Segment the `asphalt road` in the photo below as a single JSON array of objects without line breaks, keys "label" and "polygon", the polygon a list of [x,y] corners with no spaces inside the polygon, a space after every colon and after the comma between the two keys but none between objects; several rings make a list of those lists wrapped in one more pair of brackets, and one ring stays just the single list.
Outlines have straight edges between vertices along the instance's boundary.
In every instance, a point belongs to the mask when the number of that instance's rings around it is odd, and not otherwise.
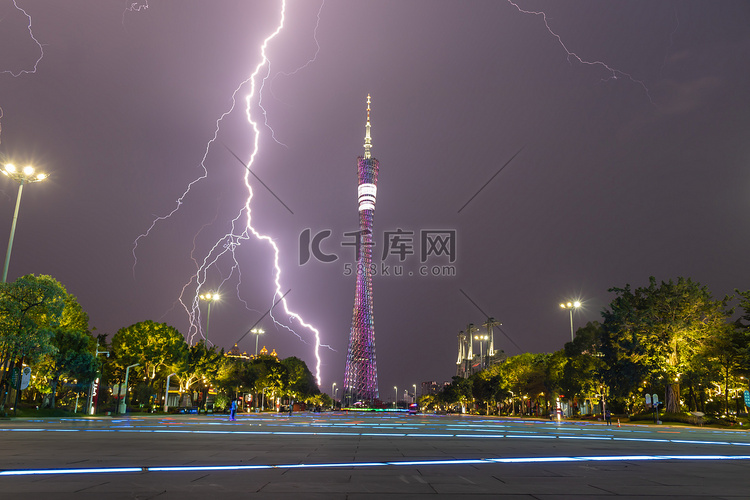
[{"label": "asphalt road", "polygon": [[52,419],[20,419],[0,421],[0,498],[140,499],[217,498],[234,495],[273,499],[397,499],[426,498],[459,499],[474,497],[513,499],[596,498],[750,498],[750,434],[744,430],[729,431],[629,425],[608,427],[600,423],[536,422],[487,417],[386,414],[300,413],[293,415],[240,415],[235,423],[219,416]]}]

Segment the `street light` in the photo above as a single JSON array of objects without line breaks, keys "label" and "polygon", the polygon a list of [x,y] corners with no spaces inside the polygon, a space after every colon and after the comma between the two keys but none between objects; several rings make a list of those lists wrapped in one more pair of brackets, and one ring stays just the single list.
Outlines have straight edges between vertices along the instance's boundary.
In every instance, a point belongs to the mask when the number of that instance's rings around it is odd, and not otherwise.
[{"label": "street light", "polygon": [[394,408],[397,408],[398,393],[398,389],[397,386],[394,386],[395,396],[394,404]]},{"label": "street light", "polygon": [[[90,389],[89,387],[89,392],[87,408],[90,414],[94,414],[93,398],[95,387],[98,383],[98,378],[91,382]],[[106,354],[109,359],[110,355],[108,351],[99,351],[98,348],[99,344],[97,340],[95,351],[95,357],[101,354]],[[77,409],[77,403],[76,406]]]},{"label": "street light", "polygon": [[480,344],[480,363],[481,369],[484,369],[485,361],[484,362],[483,349],[483,341],[489,340],[489,335],[475,335],[474,338],[475,340],[479,340]]},{"label": "street light", "polygon": [[333,382],[332,387],[331,395],[334,400],[335,398],[335,392],[336,382]]},{"label": "street light", "polygon": [[210,316],[211,304],[216,301],[220,300],[220,295],[216,292],[209,292],[204,294],[200,294],[199,297],[202,300],[208,302],[207,309],[207,314],[206,333],[205,337],[206,341],[206,347],[208,347],[209,324],[210,320]]},{"label": "street light", "polygon": [[11,229],[4,267],[2,281],[3,283],[7,282],[7,275],[17,221],[24,184],[42,181],[48,177],[43,173],[36,173],[33,167],[29,165],[25,167],[19,172],[14,165],[9,163],[4,166],[2,173],[19,183],[17,198]]},{"label": "street light", "polygon": [[416,403],[417,389],[416,384],[413,384],[414,392],[414,399],[413,403]]},{"label": "street light", "polygon": [[166,386],[164,402],[163,409],[164,413],[168,413],[168,399],[169,395],[170,379],[173,375],[177,375],[176,373],[172,373],[167,376],[166,382]]},{"label": "street light", "polygon": [[582,302],[578,301],[562,303],[560,305],[561,309],[566,309],[569,311],[570,315],[571,343],[574,339],[573,322],[573,310],[581,307],[581,303]]},{"label": "street light", "polygon": [[128,393],[128,386],[129,372],[130,368],[139,366],[139,362],[126,367],[125,386],[125,394],[120,404],[120,409],[119,413],[124,414],[126,413]]},{"label": "street light", "polygon": [[256,335],[256,344],[255,355],[257,358],[258,354],[258,340],[260,335],[265,333],[266,332],[262,329],[258,328],[253,328],[250,332]]}]

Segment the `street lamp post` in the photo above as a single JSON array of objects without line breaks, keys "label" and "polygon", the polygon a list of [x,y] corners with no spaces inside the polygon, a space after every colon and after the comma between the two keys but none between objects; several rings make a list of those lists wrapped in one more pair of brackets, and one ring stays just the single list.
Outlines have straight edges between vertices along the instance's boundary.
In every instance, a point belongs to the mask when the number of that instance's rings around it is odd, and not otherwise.
[{"label": "street lamp post", "polygon": [[205,337],[206,341],[206,347],[208,347],[209,324],[210,322],[210,312],[212,303],[220,299],[220,295],[216,292],[209,292],[204,294],[200,294],[200,299],[207,302],[207,312],[206,333]]},{"label": "street lamp post", "polygon": [[255,355],[257,358],[258,354],[258,340],[260,335],[265,333],[266,332],[262,329],[258,328],[253,328],[250,332],[256,335],[256,344]]},{"label": "street lamp post", "polygon": [[394,404],[394,408],[397,408],[398,393],[398,389],[397,386],[394,386],[395,395]]},{"label": "street lamp post", "polygon": [[[93,394],[95,386],[98,382],[98,378],[91,382],[89,389],[89,394],[87,404],[87,410],[90,414],[94,414],[93,398]],[[95,357],[101,354],[106,354],[109,358],[109,351],[99,351],[98,347],[99,344],[97,340],[95,351]]]},{"label": "street lamp post", "polygon": [[139,366],[139,362],[126,367],[125,386],[125,394],[121,403],[120,410],[121,415],[126,413],[128,392],[128,388],[129,370],[134,367]]},{"label": "street lamp post", "polygon": [[332,388],[331,395],[334,400],[335,398],[335,392],[336,382],[333,382],[332,384]]},{"label": "street lamp post", "polygon": [[417,392],[417,388],[416,384],[413,384],[414,392],[414,398],[413,403],[416,403],[417,399],[416,400]]},{"label": "street lamp post", "polygon": [[166,386],[164,402],[163,409],[164,413],[168,413],[168,402],[170,383],[170,379],[173,375],[177,375],[176,373],[172,373],[167,376],[166,382]]},{"label": "street lamp post", "polygon": [[571,339],[572,343],[574,339],[573,320],[573,310],[581,307],[581,303],[582,302],[578,301],[562,303],[559,306],[563,309],[567,309],[570,314],[570,323]]},{"label": "street lamp post", "polygon": [[485,368],[485,362],[483,352],[483,342],[489,339],[489,335],[475,335],[474,338],[475,340],[479,340],[480,346],[480,366],[482,370]]},{"label": "street lamp post", "polygon": [[22,194],[24,184],[42,181],[48,177],[43,173],[36,174],[34,168],[30,165],[25,167],[19,172],[13,164],[6,164],[2,172],[7,176],[19,183],[17,198],[6,255],[2,279],[3,283],[7,282],[7,277],[10,259],[18,216]]}]

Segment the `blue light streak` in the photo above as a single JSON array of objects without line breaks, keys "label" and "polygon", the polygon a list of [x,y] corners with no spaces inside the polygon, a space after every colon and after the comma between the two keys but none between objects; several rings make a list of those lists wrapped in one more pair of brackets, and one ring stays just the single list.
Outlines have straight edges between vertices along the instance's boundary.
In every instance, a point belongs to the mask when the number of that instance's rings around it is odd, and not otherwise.
[{"label": "blue light streak", "polygon": [[222,465],[172,466],[148,467],[125,467],[66,469],[42,469],[8,470],[0,471],[0,476],[51,475],[80,474],[163,472],[196,472],[283,469],[354,468],[362,467],[460,465],[533,463],[598,462],[670,461],[689,460],[697,461],[736,460],[750,460],[750,455],[611,455],[607,456],[570,456],[485,458],[471,459],[403,461],[359,462],[296,464]]},{"label": "blue light streak", "polygon": [[34,475],[44,475],[87,474],[110,473],[137,472],[143,472],[145,469],[138,467],[120,467],[116,468],[92,468],[70,469],[47,469],[25,470],[10,470],[0,471],[0,476],[11,476]]},{"label": "blue light streak", "polygon": [[[505,430],[505,433],[489,434],[492,429],[483,429],[473,434],[464,433],[394,432],[379,432],[392,429],[407,430],[422,430],[416,427],[396,426],[385,424],[372,424],[366,425],[351,423],[340,423],[325,425],[293,424],[274,422],[276,427],[300,427],[300,431],[262,430],[244,430],[245,426],[220,422],[212,422],[203,424],[227,426],[227,429],[193,430],[181,428],[150,426],[156,428],[135,428],[120,425],[107,428],[89,429],[0,428],[0,431],[17,432],[62,432],[137,433],[229,435],[265,435],[323,437],[350,436],[394,438],[461,438],[524,439],[622,441],[654,443],[665,443],[695,445],[719,445],[750,446],[749,442],[654,438],[638,437],[629,437],[610,435],[582,435],[553,433],[540,435],[530,431]],[[323,430],[332,426],[348,428],[362,429],[362,432],[341,432],[334,429]],[[260,426],[263,424],[244,424],[248,426]],[[422,427],[425,431],[430,428]]]}]

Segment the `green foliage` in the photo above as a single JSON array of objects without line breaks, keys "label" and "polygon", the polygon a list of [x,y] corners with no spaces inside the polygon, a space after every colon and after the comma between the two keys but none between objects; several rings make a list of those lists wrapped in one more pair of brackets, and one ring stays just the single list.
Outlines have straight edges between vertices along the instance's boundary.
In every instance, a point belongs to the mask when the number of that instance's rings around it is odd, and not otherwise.
[{"label": "green foliage", "polygon": [[206,343],[202,341],[188,348],[183,339],[182,347],[175,350],[175,353],[168,364],[170,369],[177,374],[180,385],[181,392],[189,391],[194,384],[199,381],[205,381],[212,383],[217,380],[218,374],[226,359],[223,355],[223,351],[218,351],[216,346],[206,347]]},{"label": "green foliage", "polygon": [[257,394],[265,391],[266,396],[269,400],[276,397],[288,397],[296,401],[304,401],[311,404],[324,406],[331,404],[330,398],[322,396],[313,376],[304,361],[295,357],[291,357],[280,360],[271,355],[260,355],[249,360],[233,357],[225,357],[221,363],[215,378],[217,384],[222,392],[231,396],[249,390]]},{"label": "green foliage", "polygon": [[144,321],[119,330],[112,339],[112,348],[116,356],[116,361],[122,368],[136,363],[140,365],[136,371],[149,379],[154,380],[158,374],[166,376],[163,372],[167,366],[176,365],[183,359],[188,348],[184,338],[175,328],[163,323],[156,323],[152,321]]},{"label": "green foliage", "polygon": [[551,355],[544,353],[524,353],[519,355],[510,357],[506,359],[505,363],[500,365],[500,375],[502,382],[501,387],[507,391],[517,395],[526,395],[531,398],[535,399],[545,392],[546,388],[545,383],[546,365]]},{"label": "green foliage", "polygon": [[311,397],[320,393],[319,389],[312,374],[305,363],[297,357],[291,357],[281,360],[281,364],[286,368],[286,380],[284,386],[284,392],[288,395],[297,400],[305,399]]},{"label": "green foliage", "polygon": [[67,294],[64,288],[55,280],[48,276],[26,275],[11,283],[0,284],[0,346],[4,358],[33,362],[45,354],[53,350],[49,343],[55,328],[60,324]]},{"label": "green foliage", "polygon": [[249,361],[240,358],[230,357],[224,357],[218,368],[215,379],[218,387],[225,393],[233,395],[238,391],[243,392],[239,389],[249,388],[253,387],[255,383],[257,374],[251,370]]},{"label": "green foliage", "polygon": [[601,350],[602,327],[598,322],[589,322],[586,326],[578,329],[573,342],[566,343],[564,349],[553,354],[548,364],[548,389],[550,393],[563,394],[570,398],[585,399],[591,399],[604,392],[604,381],[602,377],[606,367]]},{"label": "green foliage", "polygon": [[66,293],[65,298],[65,304],[59,324],[53,331],[53,335],[50,341],[54,348],[54,352],[49,353],[38,367],[37,378],[42,378],[48,381],[51,395],[48,404],[51,409],[55,407],[58,384],[61,377],[65,377],[78,379],[82,385],[89,383],[95,378],[99,365],[94,354],[95,348],[95,340],[88,330],[88,315],[84,312],[74,296]]},{"label": "green foliage", "polygon": [[[34,364],[45,355],[55,353],[55,348],[51,341],[55,330],[60,324],[65,306],[66,292],[60,283],[48,276],[25,275],[12,283],[0,283],[0,367],[3,371],[0,381],[0,389],[10,387],[10,373],[16,373],[16,378],[20,383],[20,371],[22,363]],[[0,390],[3,394],[10,395],[10,391]],[[7,403],[3,399],[0,408]]]},{"label": "green foliage", "polygon": [[660,376],[667,382],[667,408],[676,413],[679,409],[679,377],[690,369],[693,358],[707,347],[708,343],[719,335],[727,318],[727,299],[717,301],[713,300],[707,288],[689,279],[678,278],[677,282],[671,281],[657,283],[655,277],[650,277],[649,286],[632,291],[629,285],[624,288],[611,288],[617,296],[603,313],[604,319],[602,341],[602,348],[608,368],[604,372],[604,377],[615,396],[626,397],[633,393],[643,382]]},{"label": "green foliage", "polygon": [[440,394],[439,401],[444,404],[449,405],[459,404],[464,407],[472,398],[472,388],[473,384],[471,380],[456,376],[454,376],[451,383],[444,388]]},{"label": "green foliage", "polygon": [[230,406],[231,402],[228,395],[220,393],[215,396],[214,401],[214,409],[218,411],[225,411]]}]

